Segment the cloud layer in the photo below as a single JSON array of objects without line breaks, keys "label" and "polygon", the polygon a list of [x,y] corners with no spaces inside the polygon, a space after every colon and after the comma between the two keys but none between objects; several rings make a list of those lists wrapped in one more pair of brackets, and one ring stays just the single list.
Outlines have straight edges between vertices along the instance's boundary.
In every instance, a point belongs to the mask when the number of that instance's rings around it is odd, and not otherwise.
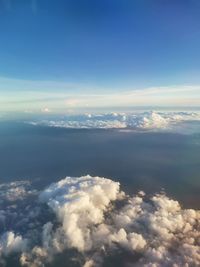
[{"label": "cloud layer", "polygon": [[[150,266],[154,267],[169,266],[200,266],[200,211],[191,209],[182,209],[178,202],[169,198],[163,194],[156,194],[152,196],[146,196],[144,192],[138,192],[138,194],[131,197],[120,190],[120,184],[107,178],[93,177],[88,175],[81,177],[69,177],[52,184],[36,196],[37,213],[35,208],[32,213],[24,213],[24,218],[19,219],[25,224],[30,223],[30,218],[36,218],[33,228],[27,228],[23,231],[16,233],[13,231],[2,231],[0,238],[0,257],[2,262],[6,263],[6,259],[12,254],[17,254],[20,262],[22,266],[35,267],[43,266],[54,261],[55,256],[75,249],[77,257],[82,259],[80,265],[85,267],[94,266],[104,266],[105,262],[112,261],[116,258],[120,266]],[[41,213],[42,210],[46,210],[46,213]]]},{"label": "cloud layer", "polygon": [[118,85],[117,84],[113,87],[101,86],[97,84],[51,81],[44,81],[11,79],[4,77],[0,77],[0,90],[1,94],[0,105],[0,112],[4,112],[15,111],[22,112],[27,111],[35,113],[43,111],[46,107],[53,112],[65,112],[70,109],[77,110],[86,110],[90,108],[129,107],[142,106],[154,106],[161,107],[166,105],[173,107],[177,106],[182,107],[195,106],[199,106],[200,102],[200,85],[181,85],[161,86],[138,88],[133,87],[133,82],[129,86],[124,84]]},{"label": "cloud layer", "polygon": [[59,118],[56,120],[50,120],[36,121],[28,122],[34,125],[46,125],[52,127],[73,128],[78,129],[82,128],[85,129],[100,128],[107,129],[111,128],[124,129],[147,130],[176,130],[177,126],[179,126],[181,122],[188,121],[200,121],[200,114],[191,112],[159,112],[149,111],[151,112],[133,113],[116,113],[94,114],[88,114],[72,116],[65,116],[61,121]]}]

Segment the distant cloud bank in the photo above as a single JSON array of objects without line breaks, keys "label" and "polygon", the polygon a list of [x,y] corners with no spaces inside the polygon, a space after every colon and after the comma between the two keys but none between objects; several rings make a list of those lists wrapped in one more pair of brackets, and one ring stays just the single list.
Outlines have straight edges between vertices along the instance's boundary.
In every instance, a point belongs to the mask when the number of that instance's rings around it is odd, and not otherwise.
[{"label": "distant cloud bank", "polygon": [[[15,255],[22,266],[37,267],[52,263],[57,255],[69,252],[68,257],[70,261],[70,251],[76,252],[76,259],[72,256],[73,260],[77,260],[76,266],[101,266],[106,262],[116,259],[123,266],[153,266],[157,267],[170,266],[200,266],[200,245],[199,241],[200,235],[200,211],[192,209],[183,209],[177,201],[171,199],[164,194],[156,194],[152,196],[148,196],[142,191],[132,197],[121,191],[120,184],[107,178],[95,177],[88,175],[80,177],[68,177],[52,184],[40,193],[25,187],[25,182],[19,185],[20,189],[14,205],[13,200],[7,197],[3,190],[7,190],[4,184],[1,188],[2,206],[0,214],[0,263],[4,266],[10,256]],[[7,188],[12,188],[14,184],[7,184]],[[17,189],[17,183],[15,183],[15,192]],[[26,195],[23,191],[29,190]],[[20,190],[23,185],[25,190]],[[11,217],[13,222],[10,226]]]},{"label": "distant cloud bank", "polygon": [[112,113],[92,114],[88,114],[69,116],[63,116],[62,120],[58,117],[57,119],[40,120],[28,122],[33,125],[44,125],[52,127],[70,128],[79,129],[100,129],[98,128],[107,129],[124,129],[147,130],[176,130],[177,127],[179,127],[181,122],[190,121],[200,121],[200,113],[188,112],[159,112],[149,111],[151,112],[129,113]]}]

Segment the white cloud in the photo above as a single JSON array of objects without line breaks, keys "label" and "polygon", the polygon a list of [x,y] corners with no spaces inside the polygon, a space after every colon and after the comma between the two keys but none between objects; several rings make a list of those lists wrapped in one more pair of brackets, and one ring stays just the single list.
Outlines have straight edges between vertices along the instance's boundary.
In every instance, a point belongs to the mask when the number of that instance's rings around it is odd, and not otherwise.
[{"label": "white cloud", "polygon": [[[172,200],[164,195],[156,195],[149,199],[143,194],[130,198],[119,191],[119,184],[108,179],[98,177],[84,176],[85,177],[75,178],[68,177],[50,186],[41,194],[40,198],[44,201],[52,208],[61,224],[61,226],[52,233],[52,225],[49,226],[51,234],[47,231],[46,239],[48,244],[45,248],[46,254],[53,250],[56,251],[55,243],[59,247],[58,252],[70,247],[75,248],[82,252],[84,251],[90,258],[86,260],[85,266],[95,266],[99,264],[101,256],[101,250],[127,250],[135,255],[140,252],[140,256],[136,265],[141,266],[175,266],[198,266],[200,263],[200,254],[199,239],[200,233],[198,229],[200,216],[200,211],[182,209],[177,201]],[[121,208],[115,208],[113,201],[121,201]],[[126,204],[122,204],[125,200]]]},{"label": "white cloud", "polygon": [[42,107],[41,112],[46,113],[48,113],[52,111],[47,107],[44,108],[43,109]]},{"label": "white cloud", "polygon": [[57,119],[58,120],[31,121],[30,124],[35,125],[46,125],[51,127],[74,128],[103,128],[107,129],[109,128],[126,129],[159,130],[176,130],[176,127],[180,125],[181,122],[188,121],[200,120],[200,113],[186,112],[156,112],[150,111],[152,112],[128,113],[114,113],[94,114],[90,114],[69,116],[65,116],[65,118],[61,120]]},{"label": "white cloud", "polygon": [[0,236],[0,257],[3,256],[7,256],[12,253],[16,253],[21,252],[25,250],[27,246],[27,240],[24,240],[21,235],[16,235],[11,231],[7,232],[6,232]]},{"label": "white cloud", "polygon": [[[79,250],[82,251],[91,249],[91,235],[88,226],[98,224],[102,222],[104,218],[103,213],[111,202],[118,198],[119,190],[119,184],[107,179],[97,177],[91,178],[90,176],[86,176],[79,179],[67,178],[51,186],[41,194],[40,198],[47,203],[53,209],[61,223],[63,232],[69,247],[75,247]],[[56,234],[60,235],[60,231]]]},{"label": "white cloud", "polygon": [[[12,253],[21,253],[20,260],[22,266],[34,267],[45,266],[47,262],[53,260],[55,254],[63,253],[68,249],[73,248],[80,252],[84,259],[82,266],[86,267],[97,266],[101,266],[105,258],[109,259],[109,255],[121,255],[123,266],[136,266],[140,267],[145,266],[159,267],[176,266],[200,266],[200,211],[191,209],[183,209],[178,202],[169,198],[163,194],[156,194],[152,196],[147,196],[143,191],[131,197],[120,190],[120,184],[107,178],[93,177],[88,175],[81,177],[69,177],[52,184],[39,194],[38,209],[47,204],[50,210],[46,209],[48,215],[45,222],[45,214],[41,213],[36,217],[42,221],[34,230],[27,229],[24,233],[24,237],[20,234],[15,236],[14,231],[8,231],[3,233],[0,238],[0,258],[5,258]],[[28,217],[34,220],[35,210],[32,215],[24,213],[24,219]],[[41,238],[36,242],[35,235]],[[2,217],[5,213],[0,213]],[[55,216],[52,216],[52,211]]]},{"label": "white cloud", "polygon": [[31,190],[31,183],[28,181],[17,181],[13,182],[0,184],[0,203],[3,201],[8,201],[13,202],[17,200],[22,200],[27,197],[27,196],[36,194],[38,192],[35,190]]}]

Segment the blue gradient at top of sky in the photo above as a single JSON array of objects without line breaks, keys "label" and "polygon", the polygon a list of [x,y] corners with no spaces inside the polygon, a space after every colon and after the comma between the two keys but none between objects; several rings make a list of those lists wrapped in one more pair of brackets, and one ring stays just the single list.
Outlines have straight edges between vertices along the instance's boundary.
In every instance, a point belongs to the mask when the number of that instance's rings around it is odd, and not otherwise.
[{"label": "blue gradient at top of sky", "polygon": [[[5,95],[8,91],[17,92],[22,90],[51,91],[73,93],[77,88],[84,93],[87,87],[89,92],[105,92],[109,87],[109,92],[119,90],[125,92],[134,89],[141,89],[150,87],[180,85],[200,85],[200,1],[196,0],[59,0],[0,0],[0,90]],[[45,85],[36,85],[37,81],[45,81]]]},{"label": "blue gradient at top of sky", "polygon": [[172,0],[167,1],[151,0],[66,0],[60,1],[50,0],[22,0],[18,1],[10,0],[1,0],[0,9],[0,30],[1,34],[0,49],[0,76],[32,80],[40,79],[44,80],[81,81],[93,81],[99,83],[113,83],[134,82],[141,85],[146,82],[164,84],[172,83],[197,81],[200,68],[200,1]]}]

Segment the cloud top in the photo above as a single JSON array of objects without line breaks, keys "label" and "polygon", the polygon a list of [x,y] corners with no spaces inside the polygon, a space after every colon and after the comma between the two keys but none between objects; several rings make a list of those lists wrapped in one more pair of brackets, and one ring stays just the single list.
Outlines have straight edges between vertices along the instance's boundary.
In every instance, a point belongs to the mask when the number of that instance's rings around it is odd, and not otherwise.
[{"label": "cloud top", "polygon": [[95,128],[108,129],[112,128],[119,129],[149,130],[176,130],[182,122],[189,121],[200,121],[200,114],[192,112],[160,112],[148,111],[150,112],[130,113],[115,113],[93,114],[88,114],[69,116],[65,116],[62,120],[58,119],[28,122],[33,125],[44,125],[52,127],[70,128],[79,129],[91,129]]},{"label": "cloud top", "polygon": [[74,247],[81,251],[89,250],[92,249],[91,234],[88,226],[92,226],[101,223],[104,218],[104,213],[111,201],[116,200],[119,196],[119,184],[108,179],[96,177],[92,178],[89,176],[85,176],[78,179],[69,177],[54,184],[53,184],[40,195],[40,199],[48,203],[48,205],[52,208],[62,225],[63,232],[69,247]]}]

